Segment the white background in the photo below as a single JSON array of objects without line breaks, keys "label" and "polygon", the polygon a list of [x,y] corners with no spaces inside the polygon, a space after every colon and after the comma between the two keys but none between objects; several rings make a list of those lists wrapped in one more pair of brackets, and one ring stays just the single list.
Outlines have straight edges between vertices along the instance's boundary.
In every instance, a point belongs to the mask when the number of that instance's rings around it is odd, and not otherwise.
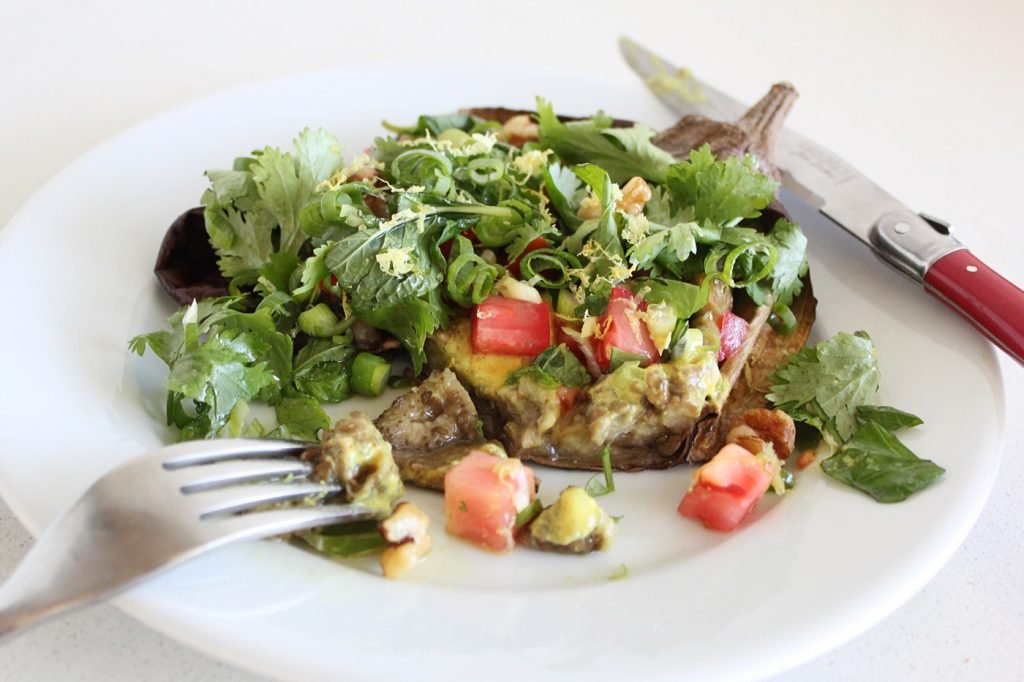
[{"label": "white background", "polygon": [[[1019,284],[1024,284],[1024,232],[1021,159],[1024,155],[1024,6],[1019,1],[931,2],[636,2],[340,2],[34,2],[5,7],[0,34],[0,221],[4,225],[39,186],[82,153],[125,128],[176,105],[233,86],[319,69],[374,62],[457,60],[473,63],[553,64],[620,81],[632,77],[616,55],[615,40],[623,32],[686,65],[725,91],[751,102],[773,81],[787,79],[803,93],[790,119],[791,126],[828,145],[910,205],[953,222],[960,238],[981,258]],[[1007,391],[1007,430],[1001,475],[977,526],[947,566],[917,596],[878,625],[846,645],[778,678],[782,680],[1024,680],[1024,501],[1019,493],[1024,477],[1024,369],[1003,360]],[[110,606],[100,606],[44,626],[0,648],[0,680],[251,680],[256,678],[192,652],[146,629]],[[10,572],[30,543],[28,535],[0,502],[0,578]],[[949,401],[970,401],[950,385]],[[18,324],[4,319],[4,334]]]}]

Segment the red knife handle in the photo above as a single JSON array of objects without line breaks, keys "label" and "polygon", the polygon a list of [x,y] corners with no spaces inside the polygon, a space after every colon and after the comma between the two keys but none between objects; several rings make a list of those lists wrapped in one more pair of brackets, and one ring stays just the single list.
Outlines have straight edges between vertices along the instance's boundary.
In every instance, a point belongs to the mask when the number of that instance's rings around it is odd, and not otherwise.
[{"label": "red knife handle", "polygon": [[958,249],[936,260],[927,271],[924,278],[924,284],[927,291],[941,300],[963,316],[992,341],[1020,363],[1024,365],[1024,292],[980,261],[968,249]]}]

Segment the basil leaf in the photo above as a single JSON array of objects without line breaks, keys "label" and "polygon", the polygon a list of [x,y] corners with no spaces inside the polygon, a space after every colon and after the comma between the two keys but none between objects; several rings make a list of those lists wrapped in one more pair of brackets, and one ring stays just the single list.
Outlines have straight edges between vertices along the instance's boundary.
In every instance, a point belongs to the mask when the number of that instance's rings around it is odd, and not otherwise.
[{"label": "basil leaf", "polygon": [[531,364],[512,373],[505,382],[510,385],[527,376],[532,377],[546,388],[555,388],[559,386],[576,387],[582,387],[591,384],[592,378],[590,374],[574,354],[564,344],[550,347],[538,355]]},{"label": "basil leaf", "polygon": [[861,424],[874,423],[892,432],[917,426],[923,423],[922,419],[910,413],[888,406],[861,405],[856,408],[856,417]]},{"label": "basil leaf", "polygon": [[912,494],[928,486],[941,476],[945,470],[931,461],[919,458],[885,428],[875,423],[868,423],[858,429],[855,433],[833,456],[822,462],[822,469],[829,475],[838,480],[866,493],[879,502],[890,503],[903,501]]},{"label": "basil leaf", "polygon": [[311,397],[326,402],[340,402],[350,397],[350,370],[354,349],[346,343],[340,344],[328,339],[312,339],[296,354],[293,385],[298,394]]},{"label": "basil leaf", "polygon": [[708,289],[682,281],[654,278],[648,278],[637,281],[641,291],[647,289],[644,298],[650,303],[664,303],[672,307],[679,319],[686,320],[707,304]]}]

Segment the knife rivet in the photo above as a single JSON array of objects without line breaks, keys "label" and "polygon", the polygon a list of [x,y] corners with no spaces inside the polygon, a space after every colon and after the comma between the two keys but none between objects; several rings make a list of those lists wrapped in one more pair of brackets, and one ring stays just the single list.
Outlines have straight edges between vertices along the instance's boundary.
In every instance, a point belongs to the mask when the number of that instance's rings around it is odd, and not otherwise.
[{"label": "knife rivet", "polygon": [[978,272],[978,267],[974,265],[967,265],[966,267],[966,271],[972,273],[974,273]]},{"label": "knife rivet", "polygon": [[906,222],[901,221],[897,222],[893,225],[893,230],[898,234],[906,234],[911,231],[911,226]]}]

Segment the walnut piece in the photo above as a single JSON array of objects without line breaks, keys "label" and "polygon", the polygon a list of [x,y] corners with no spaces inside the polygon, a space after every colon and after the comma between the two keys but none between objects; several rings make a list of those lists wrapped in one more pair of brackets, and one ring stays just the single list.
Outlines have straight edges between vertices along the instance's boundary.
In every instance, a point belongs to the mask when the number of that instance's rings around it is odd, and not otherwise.
[{"label": "walnut piece", "polygon": [[390,517],[380,523],[380,530],[388,545],[379,558],[384,577],[391,579],[399,578],[421,561],[430,550],[431,542],[428,532],[429,520],[426,514],[412,503],[402,502],[395,508]]},{"label": "walnut piece", "polygon": [[764,443],[770,442],[777,456],[781,459],[787,459],[795,447],[795,425],[791,417],[782,411],[763,408],[754,408],[743,413],[734,421],[725,442],[738,444],[754,454],[760,453]]}]

